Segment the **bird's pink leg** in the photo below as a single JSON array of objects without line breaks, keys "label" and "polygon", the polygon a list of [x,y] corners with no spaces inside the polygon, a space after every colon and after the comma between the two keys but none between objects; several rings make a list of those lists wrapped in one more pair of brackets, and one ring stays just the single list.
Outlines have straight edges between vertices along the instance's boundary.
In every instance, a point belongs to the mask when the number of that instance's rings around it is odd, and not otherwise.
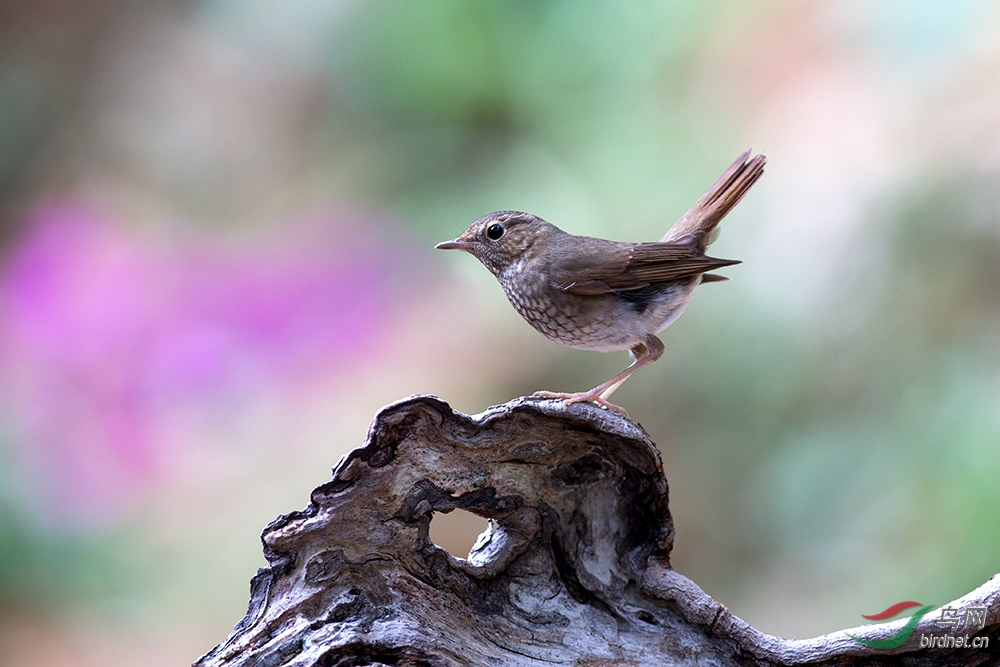
[{"label": "bird's pink leg", "polygon": [[662,354],[664,350],[664,345],[656,336],[650,335],[645,342],[635,346],[631,349],[634,359],[633,363],[620,373],[609,380],[586,392],[566,393],[544,391],[534,392],[535,396],[550,398],[562,398],[566,405],[579,402],[594,402],[601,406],[628,417],[628,413],[621,407],[611,403],[606,399],[638,369],[657,360]]}]

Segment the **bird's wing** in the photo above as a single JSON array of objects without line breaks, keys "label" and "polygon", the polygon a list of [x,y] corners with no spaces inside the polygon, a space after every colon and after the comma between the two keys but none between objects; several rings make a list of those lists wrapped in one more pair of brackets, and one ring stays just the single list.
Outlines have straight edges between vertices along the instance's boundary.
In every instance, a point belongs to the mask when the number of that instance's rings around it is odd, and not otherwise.
[{"label": "bird's wing", "polygon": [[[705,256],[693,244],[683,243],[644,243],[635,246],[631,260],[619,279],[625,285],[632,281],[650,283],[675,281],[693,277],[722,267],[740,263],[738,260],[719,259]],[[618,286],[618,281],[613,281],[608,284],[614,287]]]},{"label": "bird's wing", "polygon": [[721,267],[739,263],[738,261],[717,259],[703,256],[692,243],[662,243],[610,244],[605,248],[595,248],[593,252],[567,253],[561,261],[555,260],[549,270],[549,276],[553,286],[567,292],[583,295],[591,295],[640,289],[655,283],[669,282],[693,277]]}]

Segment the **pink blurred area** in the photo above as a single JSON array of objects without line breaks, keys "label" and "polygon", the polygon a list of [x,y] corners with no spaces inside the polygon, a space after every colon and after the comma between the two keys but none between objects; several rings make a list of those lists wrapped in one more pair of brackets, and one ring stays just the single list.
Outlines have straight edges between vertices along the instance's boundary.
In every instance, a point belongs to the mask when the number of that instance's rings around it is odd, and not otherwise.
[{"label": "pink blurred area", "polygon": [[171,230],[171,235],[134,227],[95,206],[71,199],[38,204],[27,216],[21,234],[9,248],[0,273],[0,390],[16,454],[26,471],[24,490],[45,522],[66,525],[115,519],[161,474],[172,451],[189,445],[170,435],[180,417],[237,409],[264,389],[293,395],[321,382],[330,382],[359,364],[377,347],[385,315],[399,287],[393,267],[399,264],[362,217],[327,209],[257,231],[232,234]]}]

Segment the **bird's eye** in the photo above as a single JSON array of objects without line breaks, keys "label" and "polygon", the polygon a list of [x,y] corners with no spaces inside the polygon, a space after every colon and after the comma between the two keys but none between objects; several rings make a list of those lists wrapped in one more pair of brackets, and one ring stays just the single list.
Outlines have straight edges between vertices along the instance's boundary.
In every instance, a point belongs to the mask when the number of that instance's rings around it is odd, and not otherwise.
[{"label": "bird's eye", "polygon": [[486,233],[487,237],[492,240],[498,240],[504,235],[505,231],[504,227],[502,225],[494,223],[487,228]]}]

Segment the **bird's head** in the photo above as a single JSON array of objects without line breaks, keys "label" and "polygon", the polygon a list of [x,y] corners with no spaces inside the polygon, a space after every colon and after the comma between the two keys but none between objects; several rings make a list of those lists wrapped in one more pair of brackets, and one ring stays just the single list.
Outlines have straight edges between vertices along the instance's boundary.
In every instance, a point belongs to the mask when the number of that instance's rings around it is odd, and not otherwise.
[{"label": "bird's head", "polygon": [[435,246],[439,249],[457,249],[469,252],[482,262],[494,275],[500,276],[507,268],[524,258],[537,241],[561,232],[556,227],[532,214],[516,211],[497,211],[482,217],[476,221],[464,232],[454,240],[440,243]]}]

